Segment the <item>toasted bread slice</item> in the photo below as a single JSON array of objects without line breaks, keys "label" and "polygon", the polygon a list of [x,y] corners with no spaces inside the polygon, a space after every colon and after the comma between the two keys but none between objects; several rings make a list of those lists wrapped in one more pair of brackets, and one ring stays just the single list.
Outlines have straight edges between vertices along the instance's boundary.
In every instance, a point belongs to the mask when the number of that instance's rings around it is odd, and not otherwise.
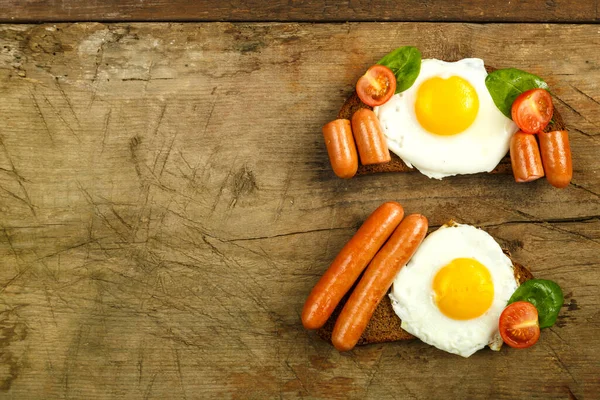
[{"label": "toasted bread slice", "polygon": [[[382,164],[364,165],[359,164],[356,175],[364,175],[382,172],[406,172],[415,171],[415,169],[407,166],[397,155],[390,151],[391,161]],[[339,112],[337,118],[342,119],[351,119],[352,115],[358,110],[362,108],[373,109],[361,101],[354,91],[351,96],[346,100]],[[566,129],[564,122],[558,110],[554,109],[554,113],[553,118],[544,131],[548,132],[553,131]],[[507,154],[500,162],[490,173],[495,174],[512,174],[512,168],[510,158]],[[486,66],[488,74],[496,69],[492,67]]]},{"label": "toasted bread slice", "polygon": [[[412,339],[415,337],[401,328],[401,320],[395,313],[392,306],[390,298],[386,295],[378,305],[372,317],[357,344],[362,345]],[[335,322],[353,288],[345,297],[344,297],[327,322],[321,329],[317,330],[317,335],[323,339],[331,343],[331,337]],[[504,251],[513,263],[514,273],[515,279],[521,284],[526,281],[533,278],[532,273],[524,266],[514,261],[507,250]]]}]

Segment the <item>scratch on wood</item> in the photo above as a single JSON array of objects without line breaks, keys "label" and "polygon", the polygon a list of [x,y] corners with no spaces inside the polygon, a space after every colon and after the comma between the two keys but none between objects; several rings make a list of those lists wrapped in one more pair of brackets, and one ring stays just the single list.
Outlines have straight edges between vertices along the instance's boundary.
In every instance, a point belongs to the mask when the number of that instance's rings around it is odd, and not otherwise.
[{"label": "scratch on wood", "polygon": [[21,188],[21,190],[25,196],[26,201],[27,205],[30,209],[33,215],[36,216],[35,210],[32,202],[28,192],[23,182],[29,182],[19,174],[9,154],[5,144],[0,136],[0,144],[5,153],[12,170],[13,175],[17,178],[17,182]]},{"label": "scratch on wood", "polygon": [[78,142],[82,142],[79,136],[72,128],[64,118],[60,112],[60,111],[56,109],[52,103],[49,100],[46,95],[42,93],[43,94],[41,94],[45,101],[50,107],[54,112],[57,117],[58,117],[71,133],[77,140]]},{"label": "scratch on wood", "polygon": [[184,400],[185,399],[187,399],[185,387],[183,377],[181,366],[180,358],[178,349],[174,347],[176,365],[177,367],[178,375],[182,392]]},{"label": "scratch on wood", "polygon": [[218,99],[218,95],[213,102],[212,105],[211,109],[207,118],[207,120],[203,130],[203,135],[205,135],[208,129],[209,124],[211,120],[215,107]]},{"label": "scratch on wood", "polygon": [[550,327],[549,330],[551,332],[556,336],[565,344],[569,346],[571,346],[570,343],[569,343],[563,339],[561,335],[553,328],[555,327]]},{"label": "scratch on wood", "polygon": [[152,79],[152,70],[154,66],[154,60],[151,60],[148,70],[147,74],[148,78],[145,80],[144,91],[147,92],[147,87],[149,83]]},{"label": "scratch on wood", "polygon": [[166,111],[167,106],[166,102],[162,107],[157,122],[156,126],[153,132],[153,136],[156,136],[160,127]]},{"label": "scratch on wood", "polygon": [[214,213],[220,200],[220,199],[229,179],[232,174],[232,170],[230,169],[225,177],[222,182],[218,192],[216,197],[215,195],[215,201],[214,201],[211,209],[211,213]]},{"label": "scratch on wood", "polygon": [[587,188],[582,185],[576,183],[572,181],[571,184],[574,187],[578,189],[582,190],[591,194],[596,197],[600,198],[600,195],[597,193]]},{"label": "scratch on wood", "polygon": [[188,168],[191,172],[195,172],[195,170],[185,158],[181,150],[178,151],[180,157],[184,162]]},{"label": "scratch on wood", "polygon": [[142,379],[143,375],[143,366],[144,352],[145,344],[143,340],[138,350],[138,359],[137,363],[138,369],[138,385],[141,384]]},{"label": "scratch on wood", "polygon": [[575,86],[571,84],[570,86],[576,91],[582,95],[586,98],[598,105],[600,105],[600,102],[595,99],[581,90]]},{"label": "scratch on wood", "polygon": [[600,135],[594,135],[581,130],[573,127],[571,127],[570,130],[572,132],[576,132],[597,142],[600,142]]},{"label": "scratch on wood", "polygon": [[46,120],[39,104],[38,101],[33,92],[30,91],[30,96],[33,102],[35,108],[42,121],[48,135],[52,143],[53,145],[54,143],[54,139]]},{"label": "scratch on wood", "polygon": [[[594,221],[600,219],[600,215],[589,215],[577,217],[553,218],[538,218],[528,213],[519,210],[515,208],[506,208],[499,204],[489,202],[482,200],[490,205],[518,215],[522,217],[522,220],[507,220],[499,223],[479,224],[480,227],[492,227],[517,224],[540,224],[544,226],[547,226],[566,223],[587,222]],[[440,226],[430,225],[430,228],[437,228]]]},{"label": "scratch on wood", "polygon": [[2,230],[5,236],[11,250],[14,256],[17,263],[18,264],[21,259],[19,255],[18,255],[10,237],[5,227],[2,227]]},{"label": "scratch on wood", "polygon": [[125,242],[128,242],[127,238],[117,229],[113,226],[105,215],[101,211],[97,203],[93,199],[87,190],[83,187],[79,181],[77,183],[80,189],[84,194],[86,199],[91,206],[93,206],[96,215],[100,217],[106,226],[119,236],[119,238]]},{"label": "scratch on wood", "polygon": [[112,112],[112,108],[109,108],[109,110],[106,116],[104,124],[103,135],[101,151],[100,155],[104,153],[106,141],[108,136],[110,120]]},{"label": "scratch on wood", "polygon": [[591,121],[585,116],[578,111],[569,104],[554,94],[554,97],[562,104],[574,113],[590,124],[596,127],[598,126],[595,123]]},{"label": "scratch on wood", "polygon": [[293,174],[293,173],[292,169],[288,169],[283,191],[281,196],[280,201],[276,210],[275,215],[274,221],[277,221],[280,217],[284,207],[286,198],[290,187]]},{"label": "scratch on wood", "polygon": [[[211,149],[210,154],[206,159],[201,169],[202,171],[201,176],[201,180],[206,182],[210,181],[210,177],[212,172],[216,169],[221,169],[223,168],[218,168],[213,164],[213,160],[218,157],[224,144],[219,144]],[[195,180],[200,163],[200,158],[196,165],[196,167],[193,175],[193,179]]]},{"label": "scratch on wood", "polygon": [[9,172],[13,174],[18,180],[24,182],[28,182],[28,180],[23,177],[17,170],[13,161],[3,140],[2,136],[0,136],[0,146],[5,154],[6,157],[11,167],[11,169],[10,170],[2,168],[3,171]]},{"label": "scratch on wood", "polygon": [[118,220],[130,230],[132,229],[132,226],[126,221],[123,218],[115,209],[113,205],[111,205],[111,210],[112,212]]},{"label": "scratch on wood", "polygon": [[34,250],[33,253],[38,257],[37,259],[39,262],[44,268],[49,276],[57,283],[59,282],[59,278],[57,276],[54,271],[52,271],[48,265],[48,264],[45,257],[40,257],[38,252]]},{"label": "scratch on wood", "polygon": [[[572,231],[558,226],[562,223],[584,222],[598,220],[600,216],[585,216],[587,217],[575,218],[553,219],[524,220],[510,221],[505,221],[500,223],[488,224],[479,224],[478,226],[482,228],[526,224],[534,224],[542,226],[548,229],[564,233],[584,239],[595,244],[600,245],[600,241],[585,235],[581,233]],[[436,228],[440,226],[430,225],[430,228]]]},{"label": "scratch on wood", "polygon": [[36,213],[33,205],[29,199],[26,192],[24,193],[27,197],[27,199],[21,197],[12,192],[0,185],[0,189],[1,189],[9,195],[14,198],[24,203],[31,211],[34,216],[36,216]]},{"label": "scratch on wood", "polygon": [[380,350],[380,354],[377,360],[373,369],[373,371],[370,377],[366,387],[364,396],[368,398],[368,394],[373,382],[379,371],[381,367],[381,364],[385,350],[385,346]]},{"label": "scratch on wood", "polygon": [[178,133],[176,132],[173,136],[170,144],[163,161],[161,169],[159,173],[158,178],[162,177],[164,170],[170,156],[170,154],[174,145],[174,143],[177,137]]},{"label": "scratch on wood", "polygon": [[69,351],[68,357],[65,358],[65,362],[63,378],[64,384],[65,393],[65,397],[68,398],[70,389],[69,383],[72,364],[75,363],[78,355],[80,346],[81,344],[83,327],[80,327],[77,335],[75,339],[75,344],[70,346]]},{"label": "scratch on wood", "polygon": [[144,399],[147,400],[149,399],[151,394],[153,385],[158,374],[158,372],[154,374],[153,375],[150,382],[147,387],[144,395]]},{"label": "scratch on wood", "polygon": [[292,372],[296,379],[300,384],[303,390],[307,395],[311,396],[311,393],[304,384],[304,383],[301,378],[300,378],[296,372],[291,366],[289,362],[289,361],[286,360],[285,363],[289,370]]},{"label": "scratch on wood", "polygon": [[72,245],[69,245],[62,249],[37,258],[31,261],[33,262],[37,262],[41,260],[48,259],[71,250],[73,250],[81,247],[86,246],[92,243],[97,243],[99,240],[107,238],[106,237],[102,237],[100,238],[96,238],[92,240],[87,240],[83,242]]},{"label": "scratch on wood", "polygon": [[28,205],[34,216],[36,216],[36,212],[35,211],[34,206],[29,196],[29,194],[21,180],[18,180],[18,183],[24,195]]},{"label": "scratch on wood", "polygon": [[139,209],[135,225],[131,234],[132,238],[134,241],[141,226],[144,221],[144,218],[148,218],[147,227],[146,238],[146,242],[150,234],[150,219],[147,215],[147,211],[148,204],[150,200],[150,185],[143,184],[139,197],[144,199],[142,205]]},{"label": "scratch on wood", "polygon": [[571,390],[570,387],[567,387],[569,398],[569,400],[578,400],[578,399],[575,395]]},{"label": "scratch on wood", "polygon": [[44,289],[46,300],[50,309],[51,314],[53,322],[55,326],[58,326],[56,319],[54,308],[54,307],[51,301],[47,286],[45,285],[44,284]]},{"label": "scratch on wood", "polygon": [[554,358],[558,363],[561,369],[565,371],[571,378],[575,383],[579,384],[578,380],[574,377],[570,370],[566,365],[561,359],[552,346],[548,345],[547,344],[547,348],[551,351],[554,356]]},{"label": "scratch on wood", "polygon": [[582,233],[573,231],[559,227],[556,224],[544,223],[541,225],[544,226],[548,228],[549,229],[558,231],[569,234],[575,236],[576,236],[590,242],[600,245],[600,241],[597,240],[593,238],[587,236]]},{"label": "scratch on wood", "polygon": [[13,196],[20,200],[25,202],[30,209],[33,215],[36,216],[35,208],[30,198],[27,190],[25,187],[23,182],[29,182],[21,175],[20,175],[15,166],[3,140],[0,135],[0,145],[2,148],[11,167],[11,170],[6,172],[11,172],[16,179],[19,186],[24,195],[24,199],[23,199],[11,192],[4,188],[3,189]]},{"label": "scratch on wood", "polygon": [[229,259],[228,258],[223,252],[222,252],[213,244],[208,240],[206,235],[202,235],[201,238],[204,243],[208,246],[209,246],[210,250],[221,259],[224,261]]},{"label": "scratch on wood", "polygon": [[222,241],[228,242],[251,241],[257,240],[261,240],[285,237],[297,235],[307,234],[314,233],[331,231],[356,229],[356,226],[350,226],[348,227],[322,228],[306,230],[302,231],[296,231],[279,234],[262,236],[246,237],[224,240]]},{"label": "scratch on wood", "polygon": [[79,119],[78,118],[75,112],[72,104],[69,97],[67,96],[60,83],[59,78],[60,77],[56,76],[55,75],[54,80],[55,85],[65,100],[71,112],[77,123],[79,128],[81,128]]},{"label": "scratch on wood", "polygon": [[0,294],[2,293],[18,279],[22,276],[23,276],[25,272],[26,272],[31,268],[29,267],[26,268],[20,271],[14,276],[7,281],[7,282],[3,284],[1,289],[0,290]]}]

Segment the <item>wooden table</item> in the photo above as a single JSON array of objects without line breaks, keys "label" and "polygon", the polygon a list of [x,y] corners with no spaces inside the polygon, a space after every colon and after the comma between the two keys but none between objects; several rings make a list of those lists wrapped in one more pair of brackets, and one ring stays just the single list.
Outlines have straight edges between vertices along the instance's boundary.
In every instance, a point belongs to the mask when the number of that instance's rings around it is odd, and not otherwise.
[{"label": "wooden table", "polygon": [[[41,398],[171,398],[369,398],[376,399],[495,398],[593,399],[600,397],[600,169],[600,35],[598,1],[525,1],[493,7],[473,0],[445,7],[440,1],[358,2],[340,6],[310,2],[203,2],[100,2],[0,0],[3,21],[125,21],[120,23],[0,24],[0,398]],[[342,354],[301,327],[298,315],[309,290],[356,228],[375,207],[387,200],[399,200],[409,212],[423,212],[435,227],[450,219],[483,227],[537,276],[558,281],[567,296],[557,325],[543,331],[540,343],[528,350],[481,351],[466,360],[416,341],[373,345]],[[570,130],[575,172],[572,184],[565,190],[552,189],[544,180],[518,186],[510,175],[461,176],[434,182],[417,173],[370,176],[344,181],[332,175],[319,129],[332,119],[364,69],[392,48],[406,44],[417,45],[426,56],[447,59],[478,56],[494,67],[518,67],[539,74],[547,80]],[[142,21],[207,21],[198,23],[130,23]]]}]

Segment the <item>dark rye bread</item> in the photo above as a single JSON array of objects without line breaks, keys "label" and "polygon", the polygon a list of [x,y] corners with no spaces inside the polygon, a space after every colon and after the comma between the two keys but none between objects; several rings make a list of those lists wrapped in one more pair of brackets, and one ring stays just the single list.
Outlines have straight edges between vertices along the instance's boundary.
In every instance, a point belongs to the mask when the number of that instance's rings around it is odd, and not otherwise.
[{"label": "dark rye bread", "polygon": [[[395,313],[392,307],[391,300],[387,294],[378,305],[372,317],[357,344],[362,345],[397,341],[404,340],[413,339],[415,337],[401,328],[401,320]],[[331,337],[335,322],[353,288],[342,300],[331,316],[323,327],[317,331],[317,335],[324,340],[331,343]],[[524,282],[533,278],[532,273],[524,266],[514,261],[507,250],[504,251],[513,263],[515,279],[521,284]]]},{"label": "dark rye bread", "polygon": [[[408,172],[416,170],[409,167],[396,155],[390,151],[391,159],[388,163],[369,165],[363,165],[359,163],[358,169],[356,175],[365,175],[383,172]],[[358,110],[362,108],[373,109],[361,101],[355,91],[345,102],[339,112],[337,118],[340,119],[351,119],[352,115]],[[512,174],[512,168],[510,158],[507,154],[500,162],[490,173],[495,174]],[[548,132],[558,130],[565,130],[566,128],[562,118],[558,110],[554,109],[553,121],[548,125],[544,131]],[[485,66],[487,73],[493,72],[496,68]]]}]

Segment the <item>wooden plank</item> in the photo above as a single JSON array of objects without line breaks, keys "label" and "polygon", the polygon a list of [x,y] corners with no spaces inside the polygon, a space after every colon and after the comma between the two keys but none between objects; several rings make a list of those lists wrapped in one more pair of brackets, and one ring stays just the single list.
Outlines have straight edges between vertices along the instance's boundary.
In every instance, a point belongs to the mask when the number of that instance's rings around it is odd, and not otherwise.
[{"label": "wooden plank", "polygon": [[[600,37],[597,26],[505,24],[196,24],[87,24],[0,26],[0,370],[0,395],[9,398],[374,398],[435,398],[450,392],[455,398],[594,398],[600,390],[600,288],[598,252],[600,244],[600,172],[597,160],[600,148]],[[381,202],[394,199],[404,204],[407,212],[422,212],[437,226],[450,219],[483,226],[538,276],[558,281],[568,295],[559,324],[542,333],[541,342],[529,350],[482,351],[465,360],[416,342],[367,346],[342,355],[300,326],[299,313],[307,293],[363,219]],[[547,78],[571,133],[575,172],[572,185],[563,191],[551,187],[543,180],[518,186],[509,175],[476,175],[432,181],[419,174],[389,174],[342,181],[331,173],[319,128],[333,117],[364,69],[395,46],[416,44],[426,56],[448,59],[476,56],[497,67],[517,66]]]},{"label": "wooden plank", "polygon": [[79,21],[259,21],[267,22],[316,21],[410,21],[535,22],[595,22],[599,21],[598,0],[523,0],[516,2],[496,2],[492,5],[485,1],[475,0],[448,1],[444,0],[401,0],[397,1],[379,0],[364,2],[327,2],[314,0],[298,2],[285,0],[265,1],[218,0],[194,2],[183,0],[154,0],[146,1],[128,0],[124,1],[112,0],[105,1],[49,0],[24,1],[16,0],[0,0],[0,22]]}]

